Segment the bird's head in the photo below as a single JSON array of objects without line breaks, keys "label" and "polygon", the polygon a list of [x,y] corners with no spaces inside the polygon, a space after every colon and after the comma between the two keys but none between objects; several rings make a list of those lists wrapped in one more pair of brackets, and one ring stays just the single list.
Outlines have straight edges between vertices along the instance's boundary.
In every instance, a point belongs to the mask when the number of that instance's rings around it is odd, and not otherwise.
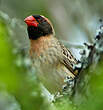
[{"label": "bird's head", "polygon": [[26,18],[24,20],[28,27],[27,30],[28,30],[28,34],[30,39],[35,40],[41,37],[42,36],[47,36],[55,33],[54,32],[51,22],[45,17],[40,15],[31,15],[33,16],[29,16]]}]

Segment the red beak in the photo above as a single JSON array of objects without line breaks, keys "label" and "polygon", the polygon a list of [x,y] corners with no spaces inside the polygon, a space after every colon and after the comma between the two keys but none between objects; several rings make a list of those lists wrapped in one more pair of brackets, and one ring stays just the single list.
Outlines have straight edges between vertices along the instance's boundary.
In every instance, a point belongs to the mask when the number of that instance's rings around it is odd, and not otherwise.
[{"label": "red beak", "polygon": [[28,17],[24,19],[24,21],[28,26],[32,26],[37,27],[38,25],[39,24],[33,16],[28,16]]}]

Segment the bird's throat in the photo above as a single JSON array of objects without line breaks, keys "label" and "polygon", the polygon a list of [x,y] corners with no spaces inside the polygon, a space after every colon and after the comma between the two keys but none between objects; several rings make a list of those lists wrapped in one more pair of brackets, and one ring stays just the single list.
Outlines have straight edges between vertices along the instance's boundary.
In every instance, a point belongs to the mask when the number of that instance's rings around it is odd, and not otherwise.
[{"label": "bird's throat", "polygon": [[49,45],[51,41],[50,42],[51,38],[52,37],[54,36],[50,35],[48,36],[43,36],[35,40],[32,40],[31,38],[30,42],[31,46],[30,53],[31,55],[35,53],[35,54],[39,56],[41,54],[46,50],[47,50]]}]

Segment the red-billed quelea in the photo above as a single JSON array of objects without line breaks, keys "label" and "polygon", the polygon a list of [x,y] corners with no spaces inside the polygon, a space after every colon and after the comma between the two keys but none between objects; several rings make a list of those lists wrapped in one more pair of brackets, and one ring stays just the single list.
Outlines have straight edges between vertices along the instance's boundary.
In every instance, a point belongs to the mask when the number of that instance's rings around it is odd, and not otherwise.
[{"label": "red-billed quelea", "polygon": [[75,64],[77,64],[77,60],[76,60],[68,49],[59,42],[55,36],[55,33],[52,24],[46,17],[39,15],[31,15],[33,16],[29,16],[24,20],[27,25],[28,37],[29,35],[30,43],[30,56],[33,63],[33,66],[36,68],[37,72],[37,76],[39,79],[51,94],[52,93],[62,92],[63,86],[66,83],[65,80],[67,77],[70,78],[74,79],[75,77],[78,73],[77,71],[74,71],[73,66]]}]

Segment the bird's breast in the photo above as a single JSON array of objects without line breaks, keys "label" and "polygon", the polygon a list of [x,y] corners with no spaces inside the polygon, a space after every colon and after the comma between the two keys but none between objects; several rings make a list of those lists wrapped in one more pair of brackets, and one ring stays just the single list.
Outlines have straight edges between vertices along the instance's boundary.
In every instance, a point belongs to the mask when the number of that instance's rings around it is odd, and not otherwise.
[{"label": "bird's breast", "polygon": [[47,89],[52,93],[56,93],[57,91],[61,91],[62,89],[63,83],[64,85],[64,81],[66,77],[66,76],[70,76],[74,77],[74,75],[67,69],[63,63],[61,63],[60,59],[62,59],[62,55],[61,48],[57,41],[54,39],[46,38],[48,39],[42,38],[37,41],[31,41],[31,44],[30,55],[32,59],[33,63],[33,65],[37,71],[37,73],[36,71],[38,77]]}]

